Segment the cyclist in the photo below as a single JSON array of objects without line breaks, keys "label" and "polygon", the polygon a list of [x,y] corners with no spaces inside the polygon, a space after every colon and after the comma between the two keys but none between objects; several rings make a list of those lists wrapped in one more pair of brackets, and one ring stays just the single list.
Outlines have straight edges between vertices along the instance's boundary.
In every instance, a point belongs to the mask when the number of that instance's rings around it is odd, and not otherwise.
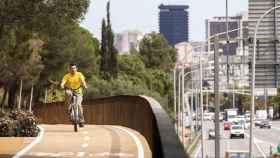
[{"label": "cyclist", "polygon": [[62,89],[66,88],[65,92],[66,94],[66,102],[69,106],[70,104],[71,98],[74,92],[77,96],[77,103],[79,111],[80,117],[79,125],[80,127],[84,127],[85,120],[84,119],[82,104],[83,96],[82,89],[82,85],[86,90],[87,88],[87,86],[84,75],[80,72],[78,72],[77,66],[74,64],[70,64],[69,67],[69,73],[66,74],[63,78],[61,83],[61,87]]}]

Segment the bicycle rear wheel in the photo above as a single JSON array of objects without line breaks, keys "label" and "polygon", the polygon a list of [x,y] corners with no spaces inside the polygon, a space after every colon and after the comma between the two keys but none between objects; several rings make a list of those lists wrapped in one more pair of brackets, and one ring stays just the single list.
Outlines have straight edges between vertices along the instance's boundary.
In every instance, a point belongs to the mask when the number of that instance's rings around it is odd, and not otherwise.
[{"label": "bicycle rear wheel", "polygon": [[78,113],[77,115],[78,111],[78,110],[76,106],[74,106],[74,121],[73,119],[74,127],[74,131],[77,132],[78,132],[78,118],[77,120],[78,116]]}]

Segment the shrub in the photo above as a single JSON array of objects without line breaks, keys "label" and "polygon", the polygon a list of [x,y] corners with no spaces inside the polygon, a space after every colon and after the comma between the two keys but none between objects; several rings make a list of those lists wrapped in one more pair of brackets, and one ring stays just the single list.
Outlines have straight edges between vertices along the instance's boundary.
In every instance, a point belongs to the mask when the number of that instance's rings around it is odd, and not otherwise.
[{"label": "shrub", "polygon": [[29,112],[19,111],[11,111],[13,112],[5,113],[1,113],[2,116],[0,120],[0,137],[9,137],[13,136],[18,137],[34,137],[38,135],[39,131],[38,127],[37,126],[37,120],[33,114]]}]

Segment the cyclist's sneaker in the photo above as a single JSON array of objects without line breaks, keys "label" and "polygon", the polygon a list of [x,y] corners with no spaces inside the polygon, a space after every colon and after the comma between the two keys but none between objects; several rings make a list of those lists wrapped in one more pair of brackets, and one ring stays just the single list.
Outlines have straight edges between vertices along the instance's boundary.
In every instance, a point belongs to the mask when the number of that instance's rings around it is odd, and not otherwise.
[{"label": "cyclist's sneaker", "polygon": [[81,128],[85,126],[84,125],[83,123],[79,123],[79,127]]}]

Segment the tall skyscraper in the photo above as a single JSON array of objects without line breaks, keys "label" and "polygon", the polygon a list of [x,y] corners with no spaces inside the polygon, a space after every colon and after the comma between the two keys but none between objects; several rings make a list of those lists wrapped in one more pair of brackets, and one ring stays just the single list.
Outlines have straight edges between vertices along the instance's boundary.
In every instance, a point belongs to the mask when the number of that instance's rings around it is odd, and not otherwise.
[{"label": "tall skyscraper", "polygon": [[189,25],[188,27],[189,21],[189,17],[188,10],[186,10],[190,7],[187,5],[165,5],[161,4],[159,7],[160,11],[159,16],[159,23],[160,33],[162,33],[169,43],[170,45],[174,46],[179,43],[182,42],[187,42],[189,39]]},{"label": "tall skyscraper", "polygon": [[[265,16],[261,23],[260,23],[256,38],[257,39],[256,50],[256,59],[255,63],[256,65],[255,74],[256,72],[255,79],[255,84],[257,88],[279,88],[280,84],[280,66],[279,68],[280,54],[279,52],[280,48],[279,40],[280,32],[279,33],[280,28],[279,21],[280,17],[280,13],[278,9]],[[264,13],[270,9],[274,7],[279,5],[280,0],[249,0],[249,37],[254,38],[255,31],[255,27],[257,22]],[[253,43],[250,43],[249,48],[250,56],[250,60],[253,53]]]}]

